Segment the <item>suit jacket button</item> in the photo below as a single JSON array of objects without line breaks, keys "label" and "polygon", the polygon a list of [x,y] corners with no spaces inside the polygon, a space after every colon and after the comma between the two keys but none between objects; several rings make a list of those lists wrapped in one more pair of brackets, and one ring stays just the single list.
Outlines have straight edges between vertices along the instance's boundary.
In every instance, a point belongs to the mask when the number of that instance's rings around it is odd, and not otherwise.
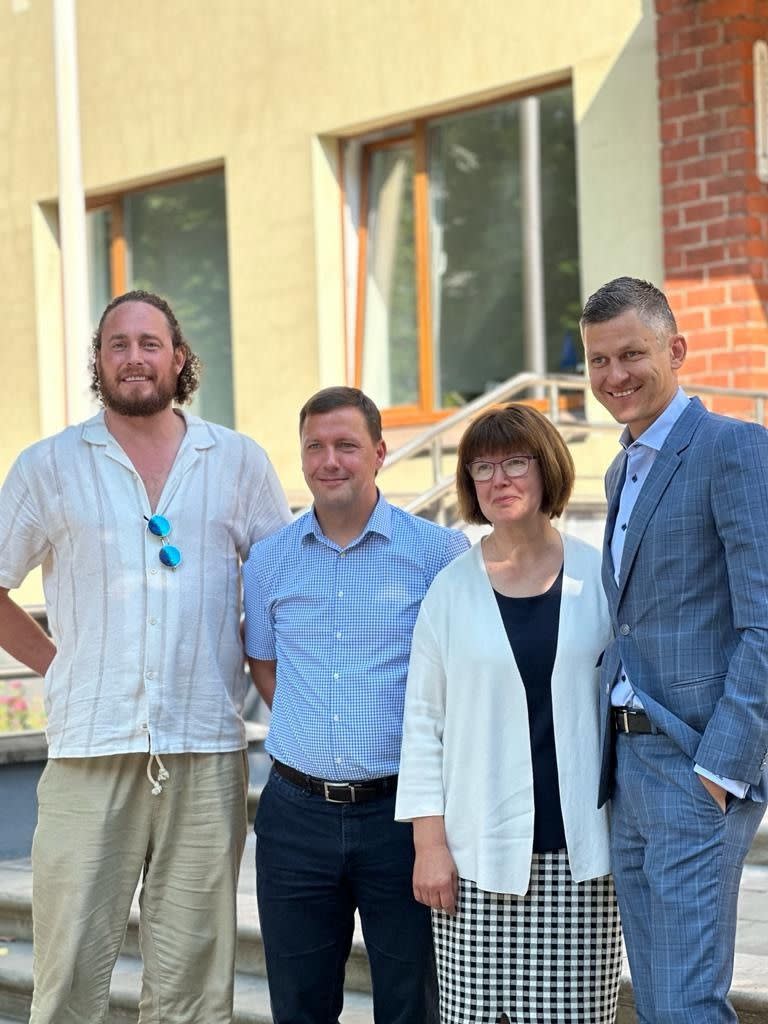
[{"label": "suit jacket button", "polygon": [[631,630],[630,625],[625,623],[620,626],[620,630],[621,635],[626,636],[630,634]]}]

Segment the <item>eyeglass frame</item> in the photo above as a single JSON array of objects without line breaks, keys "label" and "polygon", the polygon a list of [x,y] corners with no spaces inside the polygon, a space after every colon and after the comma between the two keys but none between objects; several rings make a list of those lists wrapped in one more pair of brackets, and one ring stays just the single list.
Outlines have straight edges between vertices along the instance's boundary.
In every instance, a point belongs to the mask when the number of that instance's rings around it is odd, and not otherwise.
[{"label": "eyeglass frame", "polygon": [[[529,455],[517,454],[501,460],[495,460],[483,458],[479,459],[475,459],[466,464],[466,469],[470,477],[474,483],[485,483],[493,480],[496,466],[502,466],[502,472],[507,479],[518,479],[527,475],[529,471],[531,462],[535,461],[539,458],[534,455]],[[505,464],[516,460],[524,460],[526,464],[525,468],[522,472],[511,474],[504,468]],[[472,467],[478,464],[482,464],[491,465],[493,468],[489,476],[478,478],[473,473]]]}]

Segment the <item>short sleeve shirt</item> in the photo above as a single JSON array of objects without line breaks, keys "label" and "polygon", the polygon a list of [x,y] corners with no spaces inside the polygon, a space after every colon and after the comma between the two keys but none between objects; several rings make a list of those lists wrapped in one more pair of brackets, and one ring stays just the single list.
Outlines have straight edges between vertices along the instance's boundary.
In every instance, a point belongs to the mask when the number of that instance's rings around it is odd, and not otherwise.
[{"label": "short sleeve shirt", "polygon": [[171,542],[182,551],[182,564],[172,571],[159,561],[160,539],[147,531],[145,518],[152,514],[142,479],[99,415],[34,445],[19,456],[0,491],[0,587],[15,589],[32,568],[41,564],[49,624],[57,652],[44,680],[50,757],[82,757],[144,751],[159,753],[212,752],[241,749],[246,746],[241,710],[247,687],[239,628],[241,609],[240,567],[251,546],[291,520],[286,500],[265,452],[251,438],[185,414],[187,429],[156,510],[172,523]]},{"label": "short sleeve shirt", "polygon": [[266,748],[274,757],[308,774],[330,780],[360,780],[390,775],[398,772],[406,678],[413,628],[423,597],[437,573],[470,545],[461,533],[410,515],[380,498],[361,536],[342,549],[324,535],[313,511],[254,548],[244,568],[247,654],[258,660],[277,660],[277,684]]}]

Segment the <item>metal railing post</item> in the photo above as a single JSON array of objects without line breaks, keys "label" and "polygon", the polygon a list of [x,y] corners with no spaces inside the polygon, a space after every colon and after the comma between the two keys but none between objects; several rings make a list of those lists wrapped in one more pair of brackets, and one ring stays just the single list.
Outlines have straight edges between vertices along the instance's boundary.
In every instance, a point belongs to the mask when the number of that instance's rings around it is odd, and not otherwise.
[{"label": "metal railing post", "polygon": [[549,415],[553,423],[557,423],[559,416],[559,387],[557,381],[548,382],[549,404]]},{"label": "metal railing post", "polygon": [[[432,446],[432,466],[433,488],[437,486],[442,477],[442,459],[443,453],[442,436],[438,435],[433,439]],[[445,521],[446,517],[444,504],[441,497],[439,501],[436,518],[439,525],[445,525]]]}]

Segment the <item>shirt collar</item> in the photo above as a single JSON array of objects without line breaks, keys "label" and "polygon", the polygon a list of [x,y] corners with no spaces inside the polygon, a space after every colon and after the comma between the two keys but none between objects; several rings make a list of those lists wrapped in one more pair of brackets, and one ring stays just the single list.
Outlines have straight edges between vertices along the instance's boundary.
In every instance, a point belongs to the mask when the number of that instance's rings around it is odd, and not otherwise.
[{"label": "shirt collar", "polygon": [[620,442],[624,449],[628,450],[636,445],[641,445],[659,452],[673,427],[688,405],[689,399],[682,388],[678,387],[676,394],[664,411],[646,429],[637,439],[633,440],[626,426],[620,437]]},{"label": "shirt collar", "polygon": [[[366,525],[360,535],[346,547],[350,547],[356,544],[369,533],[376,532],[390,541],[392,534],[392,510],[390,505],[384,497],[379,493],[378,499]],[[313,506],[303,517],[301,521],[301,537],[302,543],[311,535],[316,539],[331,543],[325,536],[316,517]]]},{"label": "shirt collar", "polygon": [[[200,450],[212,447],[216,444],[215,438],[207,422],[179,408],[175,408],[175,412],[183,417],[186,427],[186,432],[181,446],[190,446]],[[103,408],[91,418],[83,422],[81,426],[81,436],[84,442],[98,446],[107,446],[113,438],[106,425]]]}]

